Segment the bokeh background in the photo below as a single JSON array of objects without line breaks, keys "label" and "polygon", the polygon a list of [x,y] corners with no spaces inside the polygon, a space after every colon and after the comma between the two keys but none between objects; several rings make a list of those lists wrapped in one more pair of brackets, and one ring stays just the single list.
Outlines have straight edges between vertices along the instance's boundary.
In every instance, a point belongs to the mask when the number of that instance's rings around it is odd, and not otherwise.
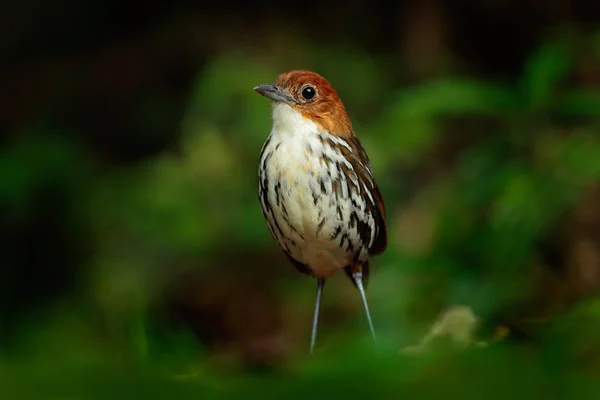
[{"label": "bokeh background", "polygon": [[[599,398],[600,361],[600,147],[600,3],[586,0],[461,0],[310,2],[64,1],[10,0],[0,3],[0,132],[0,193],[2,229],[0,260],[0,399],[175,398],[293,398],[345,396],[384,398]],[[271,238],[257,203],[257,159],[271,125],[270,104],[251,89],[258,83],[271,83],[281,71],[303,68],[318,71],[336,87],[346,105],[358,135],[368,151],[388,209],[389,249],[374,261],[368,296],[383,353],[375,357],[358,295],[342,273],[326,285],[316,356],[307,356],[316,283],[293,269]],[[455,305],[466,306],[480,319],[475,328],[459,320],[453,330],[469,330],[467,347],[442,339],[418,353],[402,351],[420,342],[443,311]]]}]

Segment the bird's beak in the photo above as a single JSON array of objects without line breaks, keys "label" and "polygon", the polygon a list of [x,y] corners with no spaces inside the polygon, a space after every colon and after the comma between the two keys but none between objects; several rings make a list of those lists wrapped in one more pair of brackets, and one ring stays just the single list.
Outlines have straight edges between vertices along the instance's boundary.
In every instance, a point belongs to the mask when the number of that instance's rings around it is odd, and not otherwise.
[{"label": "bird's beak", "polygon": [[282,90],[276,85],[270,84],[260,84],[262,85],[255,86],[254,90],[263,96],[268,98],[274,101],[284,102],[291,105],[295,103],[295,99],[290,95]]}]

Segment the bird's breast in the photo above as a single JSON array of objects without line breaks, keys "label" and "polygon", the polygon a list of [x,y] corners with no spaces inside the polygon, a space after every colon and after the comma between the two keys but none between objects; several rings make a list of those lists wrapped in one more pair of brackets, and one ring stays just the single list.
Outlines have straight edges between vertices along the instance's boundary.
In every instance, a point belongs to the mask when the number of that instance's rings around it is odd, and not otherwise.
[{"label": "bird's breast", "polygon": [[278,188],[271,193],[272,201],[279,205],[279,212],[286,215],[287,222],[303,235],[304,240],[315,239],[320,236],[317,232],[319,221],[319,216],[326,217],[326,211],[324,202],[320,201],[322,196],[318,191],[318,180],[328,181],[328,172],[324,166],[319,164],[313,150],[308,150],[311,146],[318,147],[318,143],[311,143],[311,140],[283,140],[274,142],[274,148],[271,165],[267,167],[267,172],[270,178]]},{"label": "bird's breast", "polygon": [[359,186],[357,176],[349,162],[317,132],[309,135],[281,135],[274,131],[264,147],[259,170],[260,180],[260,195],[263,212],[273,235],[279,243],[292,257],[308,266],[317,275],[326,276],[337,269],[345,267],[353,259],[364,259],[368,256],[365,243],[359,232],[358,221],[373,221],[366,208],[363,197],[355,190],[350,189]]}]

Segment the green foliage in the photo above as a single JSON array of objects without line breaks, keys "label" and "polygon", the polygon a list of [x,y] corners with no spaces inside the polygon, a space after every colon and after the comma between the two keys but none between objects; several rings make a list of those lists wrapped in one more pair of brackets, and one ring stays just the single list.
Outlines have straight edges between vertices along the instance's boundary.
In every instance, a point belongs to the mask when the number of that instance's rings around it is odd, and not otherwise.
[{"label": "green foliage", "polygon": [[[461,77],[443,77],[410,87],[394,88],[390,66],[355,49],[297,46],[313,67],[332,79],[353,118],[356,131],[367,148],[387,205],[391,247],[376,260],[370,288],[371,307],[383,330],[382,341],[389,344],[385,357],[375,358],[362,346],[364,325],[355,293],[331,286],[325,306],[342,312],[351,304],[353,325],[338,321],[337,327],[324,327],[324,347],[316,358],[292,357],[290,371],[251,375],[220,372],[211,361],[209,346],[199,342],[189,329],[166,329],[153,321],[151,307],[162,300],[170,279],[185,271],[202,272],[209,283],[201,288],[207,292],[225,275],[243,280],[263,273],[270,286],[280,288],[278,300],[268,304],[282,313],[305,321],[294,325],[309,330],[312,289],[310,279],[283,279],[284,259],[270,256],[276,252],[259,210],[256,194],[256,166],[259,152],[270,128],[269,104],[252,90],[253,85],[273,81],[279,68],[255,55],[222,54],[198,74],[181,128],[180,153],[168,151],[139,164],[103,170],[93,153],[66,134],[49,141],[44,126],[21,132],[16,141],[0,154],[0,198],[16,222],[31,213],[36,190],[49,185],[68,194],[76,219],[90,229],[93,252],[84,262],[83,295],[75,300],[81,307],[62,302],[49,308],[46,319],[30,321],[21,334],[15,355],[0,356],[0,387],[12,398],[116,398],[291,397],[371,396],[375,397],[472,398],[580,396],[600,391],[594,381],[572,371],[566,364],[588,351],[597,351],[598,303],[592,300],[558,321],[535,349],[522,345],[494,344],[488,348],[405,356],[398,349],[416,341],[444,305],[464,301],[490,315],[528,297],[535,289],[536,245],[545,239],[552,227],[586,189],[600,179],[600,139],[598,134],[599,94],[566,84],[575,59],[568,44],[552,41],[530,56],[520,80],[513,85]],[[448,163],[438,162],[436,150],[464,133],[448,127],[458,119],[494,121],[469,128],[474,132]],[[160,95],[149,99],[141,108],[150,131],[163,124]],[[422,165],[436,172],[406,191],[408,177]],[[556,121],[575,116],[578,123],[565,134]],[[261,255],[266,267],[251,265],[245,254]],[[336,330],[343,330],[334,343],[326,338]],[[285,335],[306,337],[287,326]],[[337,322],[328,316],[322,324]],[[404,219],[407,208],[414,212]]]},{"label": "green foliage", "polygon": [[530,57],[526,65],[522,80],[522,87],[524,94],[527,98],[529,106],[534,108],[547,107],[549,102],[553,100],[554,94],[560,82],[569,72],[571,58],[569,56],[566,46],[562,43],[549,43],[544,45]]}]

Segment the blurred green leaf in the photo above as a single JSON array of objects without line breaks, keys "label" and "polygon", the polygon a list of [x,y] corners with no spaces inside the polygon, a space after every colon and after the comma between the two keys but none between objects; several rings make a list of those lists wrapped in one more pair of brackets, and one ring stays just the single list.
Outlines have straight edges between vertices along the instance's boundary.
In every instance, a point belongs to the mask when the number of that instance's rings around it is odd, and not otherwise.
[{"label": "blurred green leaf", "polygon": [[511,89],[492,84],[461,79],[444,79],[430,82],[417,87],[402,90],[401,92],[385,111],[380,123],[376,125],[377,136],[385,138],[386,142],[394,145],[387,151],[387,156],[400,158],[413,163],[417,161],[425,151],[433,145],[441,132],[441,127],[444,117],[470,116],[474,115],[483,116],[507,116],[518,110],[519,103]]},{"label": "blurred green leaf", "polygon": [[471,115],[470,114],[497,116],[505,116],[517,110],[520,104],[518,98],[511,88],[487,82],[456,78],[452,79],[440,79],[425,83],[419,86],[402,90],[401,94],[396,97],[393,108],[402,118],[434,118],[442,116]]},{"label": "blurred green leaf", "polygon": [[526,64],[522,78],[521,83],[524,93],[527,97],[529,106],[533,108],[537,108],[547,106],[552,99],[554,91],[558,89],[558,84],[565,78],[569,71],[571,66],[571,57],[568,47],[562,42],[551,42],[541,46],[536,52],[531,55]]},{"label": "blurred green leaf", "polygon": [[575,117],[600,117],[600,93],[596,91],[586,90],[576,90],[565,93],[558,102],[557,110],[558,114]]},{"label": "blurred green leaf", "polygon": [[600,137],[583,131],[583,134],[575,134],[561,141],[557,150],[555,162],[556,162],[554,171],[559,177],[568,179],[574,182],[578,182],[582,183],[595,181],[600,179],[600,149]]},{"label": "blurred green leaf", "polygon": [[70,135],[57,132],[46,132],[45,136],[42,128],[21,132],[13,142],[4,147],[0,153],[0,202],[9,208],[14,217],[19,216],[24,217],[29,212],[39,192],[53,187],[67,198],[71,195],[80,193],[80,187],[86,180],[87,174],[93,167],[90,161],[85,159],[86,153]]},{"label": "blurred green leaf", "polygon": [[525,238],[537,231],[541,227],[541,223],[543,216],[543,212],[540,206],[544,198],[544,193],[540,193],[540,188],[535,177],[529,173],[527,169],[522,166],[513,165],[507,167],[504,171],[504,186],[499,196],[494,203],[491,219],[491,226],[497,229],[503,227],[508,228],[516,233],[524,235]]}]

